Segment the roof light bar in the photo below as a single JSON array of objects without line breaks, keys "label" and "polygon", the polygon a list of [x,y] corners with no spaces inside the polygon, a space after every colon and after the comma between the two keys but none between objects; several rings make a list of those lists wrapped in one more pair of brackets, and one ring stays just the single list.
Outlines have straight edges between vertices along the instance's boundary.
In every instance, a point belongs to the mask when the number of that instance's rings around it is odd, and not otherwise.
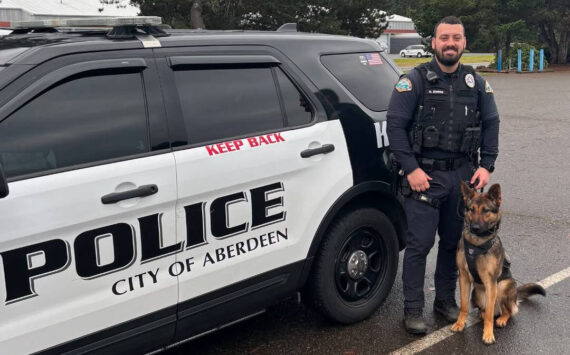
[{"label": "roof light bar", "polygon": [[13,22],[10,28],[14,30],[21,29],[26,29],[33,28],[37,29],[42,28],[71,27],[107,27],[130,26],[153,26],[160,25],[162,22],[160,17],[154,16],[139,16],[135,17],[93,18],[81,18],[59,19]]}]

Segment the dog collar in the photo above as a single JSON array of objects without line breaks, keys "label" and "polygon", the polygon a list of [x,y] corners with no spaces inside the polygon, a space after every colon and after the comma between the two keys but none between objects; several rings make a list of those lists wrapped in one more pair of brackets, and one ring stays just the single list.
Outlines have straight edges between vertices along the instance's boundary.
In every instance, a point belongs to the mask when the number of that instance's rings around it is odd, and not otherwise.
[{"label": "dog collar", "polygon": [[470,255],[474,255],[476,254],[478,255],[486,253],[494,244],[497,241],[498,237],[497,235],[486,242],[480,245],[476,245],[472,244],[465,239],[464,240],[464,248],[467,255],[468,249]]}]

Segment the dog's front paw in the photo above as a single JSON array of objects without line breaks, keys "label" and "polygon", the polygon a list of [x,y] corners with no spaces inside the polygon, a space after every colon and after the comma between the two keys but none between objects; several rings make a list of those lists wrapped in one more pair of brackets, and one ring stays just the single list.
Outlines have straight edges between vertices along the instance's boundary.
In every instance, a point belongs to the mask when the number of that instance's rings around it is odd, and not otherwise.
[{"label": "dog's front paw", "polygon": [[466,323],[458,321],[451,326],[451,331],[454,332],[462,332],[464,330],[465,324]]},{"label": "dog's front paw", "polygon": [[506,326],[509,318],[501,316],[502,317],[497,318],[495,323],[497,327],[501,327],[502,328]]},{"label": "dog's front paw", "polygon": [[495,338],[493,333],[492,331],[490,332],[484,332],[483,335],[482,339],[485,344],[489,345],[495,343]]}]

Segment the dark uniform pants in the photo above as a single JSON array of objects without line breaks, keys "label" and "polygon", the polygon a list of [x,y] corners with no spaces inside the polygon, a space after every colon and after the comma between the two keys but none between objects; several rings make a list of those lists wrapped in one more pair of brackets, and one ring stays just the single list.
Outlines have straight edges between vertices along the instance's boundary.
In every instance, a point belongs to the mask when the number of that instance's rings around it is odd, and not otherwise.
[{"label": "dark uniform pants", "polygon": [[463,207],[460,189],[460,181],[468,181],[472,176],[473,172],[471,163],[467,163],[456,170],[444,171],[434,170],[426,173],[434,180],[430,180],[430,188],[425,192],[429,197],[440,199],[440,208],[437,209],[424,202],[420,202],[408,196],[405,201],[405,208],[408,224],[408,232],[403,264],[403,283],[405,303],[405,308],[424,308],[424,280],[427,255],[434,244],[436,231],[440,236],[439,242],[435,278],[436,300],[443,300],[454,299],[457,279],[456,254],[457,245],[461,235],[463,223]]}]

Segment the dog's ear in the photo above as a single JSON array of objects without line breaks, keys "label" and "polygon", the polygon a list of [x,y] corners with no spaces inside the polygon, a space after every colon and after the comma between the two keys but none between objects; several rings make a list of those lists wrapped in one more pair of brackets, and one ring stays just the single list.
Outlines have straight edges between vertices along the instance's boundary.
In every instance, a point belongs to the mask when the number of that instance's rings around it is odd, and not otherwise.
[{"label": "dog's ear", "polygon": [[492,200],[494,204],[498,207],[501,205],[502,200],[501,193],[501,189],[499,184],[493,184],[488,191],[487,196]]},{"label": "dog's ear", "polygon": [[468,186],[465,182],[461,181],[461,192],[465,203],[467,204],[468,201],[472,199],[475,193],[475,191]]}]

